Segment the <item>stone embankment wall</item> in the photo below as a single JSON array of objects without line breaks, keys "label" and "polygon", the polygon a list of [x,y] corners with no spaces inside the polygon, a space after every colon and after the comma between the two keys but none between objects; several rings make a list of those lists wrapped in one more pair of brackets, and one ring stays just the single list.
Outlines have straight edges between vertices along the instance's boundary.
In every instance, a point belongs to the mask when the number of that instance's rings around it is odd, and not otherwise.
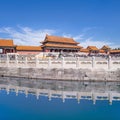
[{"label": "stone embankment wall", "polygon": [[14,77],[21,77],[30,78],[39,79],[62,80],[70,80],[87,81],[120,81],[120,69],[115,70],[113,71],[111,70],[107,71],[103,69],[89,70],[91,69],[60,69],[56,68],[52,69],[38,68],[17,68],[13,67],[15,68],[5,67],[0,67],[0,75],[1,77],[5,76]]}]

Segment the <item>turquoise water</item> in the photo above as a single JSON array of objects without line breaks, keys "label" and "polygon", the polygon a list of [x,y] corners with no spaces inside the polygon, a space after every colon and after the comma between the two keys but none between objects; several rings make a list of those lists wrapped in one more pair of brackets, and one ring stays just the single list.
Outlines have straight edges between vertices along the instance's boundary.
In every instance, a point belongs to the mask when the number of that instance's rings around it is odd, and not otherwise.
[{"label": "turquoise water", "polygon": [[102,100],[103,101],[97,100],[95,106],[91,100],[81,100],[79,104],[78,104],[76,99],[71,99],[67,100],[63,103],[61,99],[57,98],[53,98],[50,102],[47,97],[40,97],[37,101],[36,97],[30,94],[29,94],[27,98],[26,99],[25,94],[21,93],[16,96],[15,92],[10,92],[9,95],[7,95],[5,90],[1,90],[3,91],[0,91],[0,120],[69,120],[67,119],[72,120],[107,120],[105,119],[114,120],[119,120],[120,118],[120,102],[114,101],[113,101],[112,105],[109,105],[109,103],[106,99],[106,101]]},{"label": "turquoise water", "polygon": [[[74,81],[44,80],[27,79],[23,78],[17,78],[1,77],[0,80],[0,120],[69,120],[103,120],[107,120],[105,119],[114,120],[120,120],[120,87],[120,82],[86,82]],[[112,105],[109,104],[111,100],[111,95],[112,97]],[[79,105],[78,103],[77,99],[81,99]],[[94,100],[96,100],[96,104],[92,104]],[[79,95],[83,95],[80,98],[79,97]],[[39,96],[39,99],[37,99],[37,96]],[[51,101],[49,101],[50,99],[51,97]],[[65,98],[65,102],[63,102],[64,100]]]}]

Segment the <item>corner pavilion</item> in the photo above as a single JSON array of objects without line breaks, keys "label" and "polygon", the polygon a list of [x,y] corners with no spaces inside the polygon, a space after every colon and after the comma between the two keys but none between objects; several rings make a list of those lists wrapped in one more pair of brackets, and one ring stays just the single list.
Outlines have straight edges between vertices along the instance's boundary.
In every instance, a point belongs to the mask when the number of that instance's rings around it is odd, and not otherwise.
[{"label": "corner pavilion", "polygon": [[0,54],[14,53],[16,52],[16,47],[13,42],[14,41],[9,39],[9,40],[4,39],[0,39]]},{"label": "corner pavilion", "polygon": [[76,42],[73,38],[67,38],[63,37],[53,36],[46,35],[46,36],[43,42],[42,41],[42,46],[41,46],[43,50],[43,52],[79,52],[82,47],[77,45],[80,43]]}]

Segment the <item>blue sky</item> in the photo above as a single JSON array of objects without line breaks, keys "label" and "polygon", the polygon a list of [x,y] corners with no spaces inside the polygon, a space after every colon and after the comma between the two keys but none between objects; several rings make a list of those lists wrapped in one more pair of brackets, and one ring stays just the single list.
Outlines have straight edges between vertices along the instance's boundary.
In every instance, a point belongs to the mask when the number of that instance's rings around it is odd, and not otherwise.
[{"label": "blue sky", "polygon": [[74,38],[76,41],[80,42],[81,45],[85,47],[88,45],[95,45],[99,47],[100,47],[105,44],[110,46],[114,48],[115,47],[120,47],[120,41],[119,43],[120,36],[119,31],[120,33],[120,0],[0,0],[0,38],[10,38],[14,40],[15,44],[36,45],[40,45],[40,41],[44,40],[45,35],[47,34],[59,36],[70,37]]}]

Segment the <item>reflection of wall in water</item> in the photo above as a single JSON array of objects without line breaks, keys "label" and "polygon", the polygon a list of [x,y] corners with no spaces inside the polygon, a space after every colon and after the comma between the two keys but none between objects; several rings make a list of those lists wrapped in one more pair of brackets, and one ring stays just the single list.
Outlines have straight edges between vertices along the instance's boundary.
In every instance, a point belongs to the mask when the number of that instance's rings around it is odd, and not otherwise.
[{"label": "reflection of wall in water", "polygon": [[25,94],[27,98],[28,94],[32,94],[39,98],[39,96],[47,96],[49,99],[50,100],[53,98],[61,98],[63,101],[64,103],[65,99],[77,99],[78,101],[78,103],[81,99],[92,100],[94,104],[96,100],[109,100],[110,103],[112,103],[112,101],[119,101],[120,99],[120,82],[87,82],[69,81],[60,81],[44,80],[32,79],[10,78],[6,77],[2,77],[1,79],[0,77],[0,90],[5,89],[9,95],[10,90],[11,91],[15,91],[17,96],[19,92],[20,93],[25,93]]}]

